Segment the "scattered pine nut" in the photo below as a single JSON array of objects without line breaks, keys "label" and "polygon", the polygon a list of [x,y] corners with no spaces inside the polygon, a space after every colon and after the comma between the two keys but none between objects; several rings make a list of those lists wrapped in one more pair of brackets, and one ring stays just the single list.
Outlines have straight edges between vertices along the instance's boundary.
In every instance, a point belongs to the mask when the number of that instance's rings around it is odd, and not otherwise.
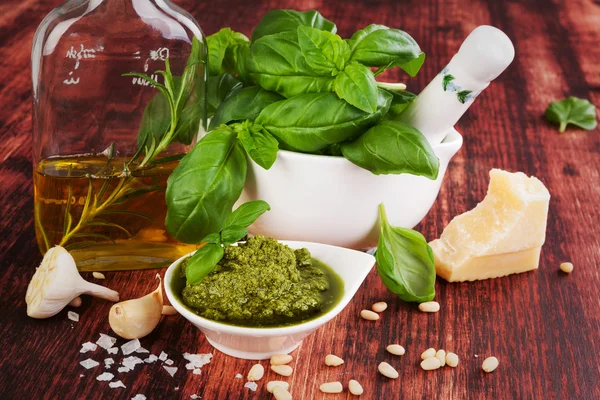
[{"label": "scattered pine nut", "polygon": [[435,357],[436,351],[434,348],[429,348],[421,354],[421,358],[424,360],[431,357]]},{"label": "scattered pine nut", "polygon": [[449,352],[446,356],[446,364],[451,367],[455,368],[458,365],[459,361],[459,357],[455,353]]},{"label": "scattered pine nut", "polygon": [[363,394],[364,391],[363,388],[358,381],[354,380],[350,380],[348,386],[348,388],[351,394],[356,395],[358,396]]},{"label": "scattered pine nut", "polygon": [[69,306],[76,307],[80,307],[82,303],[82,299],[79,297],[75,297],[74,300],[73,298],[69,304]]},{"label": "scattered pine nut", "polygon": [[421,312],[425,312],[434,313],[439,311],[440,307],[439,303],[434,301],[420,303],[418,307]]},{"label": "scattered pine nut", "polygon": [[99,272],[93,272],[93,274],[92,274],[94,278],[99,279],[105,279],[105,275]]},{"label": "scattered pine nut", "polygon": [[360,312],[360,316],[364,319],[366,320],[370,320],[374,321],[379,319],[379,315],[376,313],[370,310],[363,310]]},{"label": "scattered pine nut", "polygon": [[422,361],[420,365],[422,369],[427,371],[430,370],[435,370],[440,368],[441,364],[439,359],[435,357],[429,357]]},{"label": "scattered pine nut", "polygon": [[565,273],[569,274],[573,271],[574,267],[572,263],[568,262],[564,262],[560,264],[560,270]]},{"label": "scattered pine nut", "polygon": [[380,313],[386,310],[388,306],[387,303],[383,302],[377,302],[372,305],[372,310],[378,313]]},{"label": "scattered pine nut", "polygon": [[385,362],[381,362],[378,367],[378,371],[383,375],[389,378],[393,379],[397,379],[399,375],[399,373],[389,364]]},{"label": "scattered pine nut", "polygon": [[325,364],[328,366],[338,366],[344,363],[344,360],[339,357],[332,354],[330,354],[326,356],[325,360]]},{"label": "scattered pine nut", "polygon": [[292,361],[293,357],[287,354],[274,354],[270,359],[270,364],[273,365],[283,365],[288,364]]},{"label": "scattered pine nut", "polygon": [[401,345],[397,344],[391,344],[386,347],[386,350],[390,353],[394,355],[403,355],[405,354],[405,350]]},{"label": "scattered pine nut", "polygon": [[177,310],[172,306],[168,305],[163,305],[162,311],[162,315],[174,315],[178,314]]},{"label": "scattered pine nut", "polygon": [[271,393],[273,393],[276,387],[280,387],[286,390],[286,391],[289,390],[289,384],[288,382],[280,381],[272,381],[268,382],[266,387],[268,392]]},{"label": "scattered pine nut", "polygon": [[248,373],[247,377],[248,381],[256,381],[261,380],[264,375],[264,371],[265,373],[264,367],[260,364],[257,364],[253,365]]},{"label": "scattered pine nut", "polygon": [[274,398],[277,400],[292,400],[292,396],[287,390],[280,386],[276,386],[273,391]]},{"label": "scattered pine nut", "polygon": [[436,352],[435,357],[440,361],[440,365],[441,367],[445,366],[446,362],[446,354],[445,350],[441,349]]},{"label": "scattered pine nut", "polygon": [[324,393],[340,393],[343,391],[343,387],[341,383],[342,382],[329,382],[320,385],[320,391]]},{"label": "scattered pine nut", "polygon": [[271,365],[271,370],[277,374],[284,376],[291,376],[293,372],[293,368],[291,366],[287,365]]},{"label": "scattered pine nut", "polygon": [[498,367],[499,363],[498,359],[495,357],[488,357],[483,361],[482,365],[482,369],[487,373],[493,372],[497,367]]}]

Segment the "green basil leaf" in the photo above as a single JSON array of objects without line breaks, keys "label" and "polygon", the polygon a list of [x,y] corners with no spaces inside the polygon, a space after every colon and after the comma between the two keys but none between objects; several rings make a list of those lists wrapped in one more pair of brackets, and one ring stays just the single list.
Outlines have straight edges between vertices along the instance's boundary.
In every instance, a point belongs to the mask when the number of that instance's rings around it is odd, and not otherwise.
[{"label": "green basil leaf", "polygon": [[241,205],[234,211],[230,215],[227,219],[225,225],[226,226],[236,225],[240,226],[247,227],[253,224],[261,215],[270,210],[270,206],[267,202],[260,200],[253,201],[247,202]]},{"label": "green basil leaf", "polygon": [[264,15],[252,34],[252,40],[255,41],[265,36],[288,31],[296,31],[297,27],[302,26],[306,26],[313,27],[320,30],[336,33],[337,29],[334,23],[326,19],[317,11],[311,11],[301,12],[293,10],[273,10]]},{"label": "green basil leaf", "polygon": [[224,255],[224,249],[220,244],[208,243],[203,246],[196,251],[189,260],[185,269],[187,282],[191,285],[194,285],[198,283],[211,272],[212,272]]},{"label": "green basil leaf", "polygon": [[310,27],[304,26],[300,26],[297,31],[298,37],[298,42],[306,61],[313,70],[319,73],[326,74],[331,74],[343,70],[350,57],[351,52],[349,46],[342,38],[335,34]]},{"label": "green basil leaf", "polygon": [[232,122],[249,120],[253,121],[265,107],[274,102],[284,99],[282,96],[274,92],[267,91],[257,86],[251,86],[240,90],[236,90],[232,95],[222,102],[211,120],[209,129],[213,129],[223,124],[227,124]]},{"label": "green basil leaf", "polygon": [[371,128],[355,140],[342,144],[342,152],[345,158],[357,165],[370,171],[375,175],[408,173],[414,175],[424,176],[430,179],[436,179],[439,171],[439,160],[427,140],[420,131],[409,125],[396,121],[383,121]]},{"label": "green basil leaf", "polygon": [[406,91],[395,91],[387,90],[393,96],[389,111],[388,112],[385,117],[385,119],[393,119],[397,117],[418,97],[414,94]]},{"label": "green basil leaf", "polygon": [[352,139],[380,120],[388,111],[392,96],[388,93],[381,90],[378,97],[378,107],[376,113],[366,113],[356,108],[345,101],[340,99],[333,93],[309,93],[296,96],[267,106],[256,119],[256,123],[260,124],[280,142],[285,148],[302,152],[318,152],[333,144]]},{"label": "green basil leaf", "polygon": [[230,94],[237,90],[241,89],[242,85],[235,77],[228,73],[225,73],[217,76],[209,76],[207,86],[207,109],[208,117],[212,117],[220,105]]},{"label": "green basil leaf", "polygon": [[241,194],[246,178],[247,163],[244,151],[238,141],[236,133],[229,129],[219,129],[211,132],[201,139],[191,151],[182,159],[177,167],[170,176],[167,183],[166,200],[168,210],[166,218],[166,227],[169,233],[176,239],[185,243],[198,243],[209,234],[220,231],[234,204]]},{"label": "green basil leaf", "polygon": [[248,235],[248,229],[245,227],[237,225],[232,225],[224,228],[221,233],[221,240],[224,246],[228,246],[239,241]]},{"label": "green basil leaf", "polygon": [[209,75],[218,75],[224,73],[223,62],[226,52],[232,41],[234,32],[229,28],[224,28],[216,33],[207,37],[206,40],[208,48],[208,53]]},{"label": "green basil leaf", "polygon": [[212,233],[208,235],[203,239],[202,239],[201,243],[207,243],[220,244],[221,242],[221,237],[219,233]]},{"label": "green basil leaf", "polygon": [[276,92],[287,98],[304,93],[321,92],[331,92],[333,88],[334,77],[329,73],[320,73],[311,68],[304,56],[298,43],[298,36],[296,31],[290,31],[277,34],[265,36],[253,43],[251,47],[251,56],[249,61],[248,68],[251,78],[260,86],[266,90]]},{"label": "green basil leaf", "polygon": [[169,128],[171,123],[171,114],[169,105],[167,100],[162,93],[157,92],[147,105],[144,111],[138,132],[137,141],[138,148],[149,142],[152,136],[158,142]]},{"label": "green basil leaf", "polygon": [[376,254],[377,269],[380,277],[388,289],[399,296],[403,300],[409,302],[423,302],[432,300],[435,296],[435,284],[436,274],[433,253],[423,236],[414,230],[389,226],[383,204],[379,206],[381,231]]},{"label": "green basil leaf", "polygon": [[596,107],[587,100],[571,96],[564,100],[552,102],[546,110],[545,115],[547,120],[552,123],[559,125],[559,131],[564,132],[568,124],[572,124],[587,130],[594,130],[597,126]]},{"label": "green basil leaf", "polygon": [[[420,48],[414,39],[405,32],[397,29],[391,29],[382,25],[370,25],[363,30],[357,31],[348,42],[352,50],[351,61],[356,61],[370,67],[391,67],[398,66],[413,76],[417,73],[424,60],[424,56]],[[412,62],[412,61],[421,58],[421,60]]]},{"label": "green basil leaf", "polygon": [[351,63],[339,74],[335,77],[334,90],[338,96],[357,108],[368,113],[372,113],[377,110],[378,94],[377,82],[370,68],[358,63]]},{"label": "green basil leaf", "polygon": [[235,76],[246,85],[252,85],[252,80],[249,74],[248,67],[248,61],[250,57],[250,42],[246,41],[240,41],[230,45],[227,49],[223,61],[223,69],[227,72]]},{"label": "green basil leaf", "polygon": [[260,125],[253,124],[249,124],[238,131],[238,138],[249,156],[259,165],[266,170],[270,169],[276,160],[279,144],[275,138]]}]

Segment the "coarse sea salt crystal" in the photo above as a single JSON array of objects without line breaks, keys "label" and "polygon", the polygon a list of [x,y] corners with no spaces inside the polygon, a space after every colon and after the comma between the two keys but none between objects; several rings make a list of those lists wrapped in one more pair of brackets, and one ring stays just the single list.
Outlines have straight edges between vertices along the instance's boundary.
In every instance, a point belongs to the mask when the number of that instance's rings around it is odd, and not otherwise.
[{"label": "coarse sea salt crystal", "polygon": [[123,384],[121,380],[113,382],[111,382],[109,383],[109,387],[114,389],[115,388],[120,388],[118,387],[125,388],[127,387]]},{"label": "coarse sea salt crystal", "polygon": [[98,346],[96,344],[89,342],[87,342],[82,344],[82,349],[81,347],[80,353],[86,353],[90,351],[94,351],[96,350]]},{"label": "coarse sea salt crystal", "polygon": [[194,400],[198,399],[199,398],[201,397],[195,394],[191,394],[193,395],[190,395],[190,398]]},{"label": "coarse sea salt crystal", "polygon": [[164,369],[173,377],[177,371],[178,368],[177,367],[173,367],[163,366]]},{"label": "coarse sea salt crystal", "polygon": [[201,373],[201,369],[194,369],[193,372],[193,374],[198,375],[202,374]]},{"label": "coarse sea salt crystal", "polygon": [[68,311],[67,315],[69,320],[76,322],[79,322],[79,314],[75,312],[71,311]]},{"label": "coarse sea salt crystal", "polygon": [[91,359],[87,359],[85,360],[80,362],[80,366],[81,364],[84,368],[89,369],[96,367],[100,364],[99,363]]},{"label": "coarse sea salt crystal", "polygon": [[114,359],[112,358],[108,358],[104,359],[105,368],[110,368],[110,366],[114,364]]},{"label": "coarse sea salt crystal", "polygon": [[147,358],[143,360],[145,361],[143,362],[149,363],[147,364],[153,363],[158,360],[158,357],[156,355],[152,354]]},{"label": "coarse sea salt crystal", "polygon": [[162,361],[163,361],[167,360],[168,356],[168,354],[163,351],[162,351],[159,356],[158,359]]},{"label": "coarse sea salt crystal", "polygon": [[119,373],[126,373],[132,370],[128,368],[123,366],[124,367],[119,367],[118,370]]},{"label": "coarse sea salt crystal", "polygon": [[239,374],[236,374],[235,378],[239,379],[243,378],[242,374],[238,373]]},{"label": "coarse sea salt crystal", "polygon": [[111,348],[107,349],[107,351],[109,354],[113,354],[113,355],[118,353],[118,348],[116,347]]},{"label": "coarse sea salt crystal", "polygon": [[108,335],[100,333],[100,337],[96,342],[97,345],[106,350],[108,350],[112,348],[117,341],[117,339]]},{"label": "coarse sea salt crystal", "polygon": [[140,358],[135,356],[131,356],[122,360],[121,365],[128,368],[131,370],[133,370],[137,364],[142,364],[145,362]]},{"label": "coarse sea salt crystal", "polygon": [[173,365],[174,363],[174,361],[170,359],[168,359],[163,362],[167,365]]},{"label": "coarse sea salt crystal", "polygon": [[202,367],[210,362],[212,357],[213,357],[211,353],[203,354],[197,354],[183,353],[183,357],[190,362],[186,365],[186,369],[191,370]]},{"label": "coarse sea salt crystal", "polygon": [[247,381],[244,386],[252,391],[256,391],[258,386],[255,382]]},{"label": "coarse sea salt crystal", "polygon": [[147,399],[145,395],[141,394],[137,394],[130,400],[145,400]]},{"label": "coarse sea salt crystal", "polygon": [[140,343],[138,339],[134,339],[129,341],[121,346],[121,349],[124,355],[128,355],[134,352],[140,348],[141,347]]},{"label": "coarse sea salt crystal", "polygon": [[96,378],[96,380],[101,381],[111,381],[114,376],[112,373],[104,372]]},{"label": "coarse sea salt crystal", "polygon": [[136,353],[145,354],[145,353],[149,353],[150,352],[146,349],[142,347],[139,347],[136,351]]}]

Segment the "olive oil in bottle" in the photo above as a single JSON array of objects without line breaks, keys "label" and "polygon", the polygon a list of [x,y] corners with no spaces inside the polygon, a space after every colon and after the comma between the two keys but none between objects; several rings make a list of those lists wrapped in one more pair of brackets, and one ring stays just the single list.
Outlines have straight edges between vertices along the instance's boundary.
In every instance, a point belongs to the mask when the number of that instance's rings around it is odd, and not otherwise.
[{"label": "olive oil in bottle", "polygon": [[35,224],[37,240],[42,252],[55,245],[61,245],[72,253],[80,270],[119,270],[164,267],[176,259],[194,250],[196,246],[179,243],[167,233],[164,225],[166,213],[165,194],[167,178],[177,165],[178,161],[161,162],[139,168],[127,164],[127,159],[102,156],[82,156],[54,157],[43,160],[38,164],[34,172]]}]

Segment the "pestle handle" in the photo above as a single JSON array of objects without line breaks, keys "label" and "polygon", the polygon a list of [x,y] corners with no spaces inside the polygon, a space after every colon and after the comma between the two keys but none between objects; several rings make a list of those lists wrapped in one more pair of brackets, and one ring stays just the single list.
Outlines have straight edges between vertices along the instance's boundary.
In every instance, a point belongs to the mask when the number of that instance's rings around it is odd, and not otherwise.
[{"label": "pestle handle", "polygon": [[458,52],[449,63],[427,86],[414,101],[399,117],[401,121],[414,126],[421,131],[432,144],[437,144],[441,142],[455,124],[471,105],[476,97],[497,77],[508,67],[514,58],[515,52],[513,44],[506,34],[495,27],[482,25],[478,27],[471,32],[461,46]]}]

